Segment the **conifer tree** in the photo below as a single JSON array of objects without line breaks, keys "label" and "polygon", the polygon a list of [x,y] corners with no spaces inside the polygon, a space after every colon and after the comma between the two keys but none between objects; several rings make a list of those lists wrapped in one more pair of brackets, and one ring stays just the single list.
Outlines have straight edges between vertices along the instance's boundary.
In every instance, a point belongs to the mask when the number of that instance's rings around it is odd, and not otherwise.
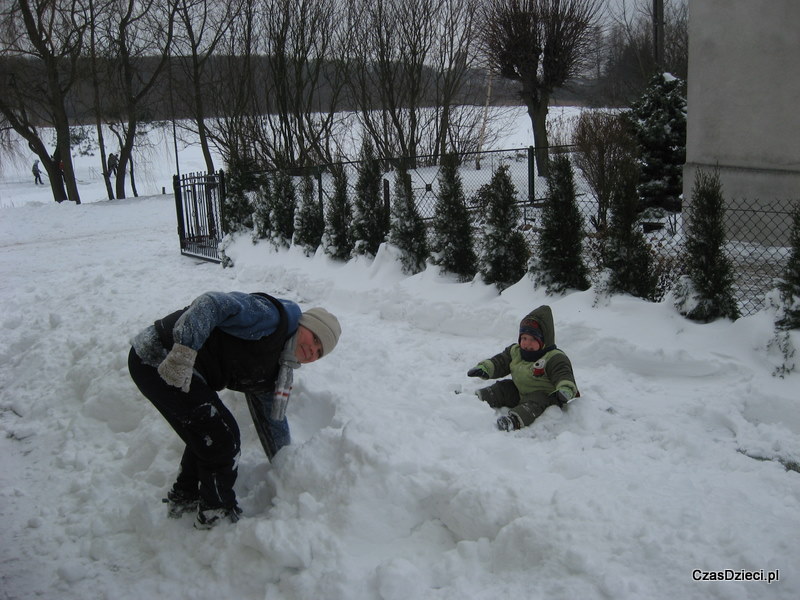
[{"label": "conifer tree", "polygon": [[294,233],[294,222],[297,203],[295,187],[291,178],[285,171],[279,170],[273,174],[270,190],[270,214],[271,238],[276,247],[289,247]]},{"label": "conifer tree", "polygon": [[428,248],[426,227],[417,209],[410,176],[403,161],[397,171],[394,186],[394,197],[390,212],[391,216],[389,238],[389,242],[401,250],[401,263],[406,274],[416,274],[424,269],[429,253]]},{"label": "conifer tree", "polygon": [[525,273],[529,256],[529,252],[525,239],[517,228],[520,214],[517,204],[517,191],[508,174],[508,165],[503,165],[495,172],[490,183],[481,187],[478,192],[479,204],[485,208],[480,272],[486,283],[495,284],[501,290],[517,282]]},{"label": "conifer tree", "polygon": [[223,232],[228,233],[253,229],[254,225],[253,218],[254,209],[253,202],[253,194],[263,186],[266,180],[263,173],[257,172],[255,162],[240,159],[229,162],[225,188],[226,193],[222,199],[221,221]]},{"label": "conifer tree", "polygon": [[313,255],[321,243],[325,225],[322,205],[319,199],[315,197],[314,179],[308,174],[301,180],[301,190],[300,205],[296,215],[294,242],[303,248],[306,255]]},{"label": "conifer tree", "polygon": [[362,147],[357,179],[355,187],[355,197],[352,235],[355,242],[354,253],[375,256],[380,246],[386,239],[389,229],[389,212],[384,202],[382,192],[382,175],[379,162],[375,155],[374,147],[369,139],[365,139]]},{"label": "conifer tree", "polygon": [[627,161],[627,165],[621,165],[618,183],[610,197],[612,215],[603,253],[604,265],[609,275],[606,285],[609,293],[625,293],[648,300],[655,300],[657,279],[652,266],[653,261],[646,241],[638,225],[638,198],[636,188],[638,177],[638,167],[632,158]]},{"label": "conifer tree", "polygon": [[718,171],[711,174],[698,170],[693,187],[685,247],[686,255],[687,275],[681,278],[675,292],[676,305],[680,313],[693,320],[707,322],[720,318],[737,319],[740,315],[733,293],[734,280],[732,266],[722,251],[725,241],[724,218],[724,200]]},{"label": "conifer tree", "polygon": [[331,165],[331,171],[333,179],[334,191],[333,195],[329,202],[327,211],[325,231],[323,239],[323,246],[326,254],[335,259],[345,261],[351,258],[354,246],[351,233],[352,207],[348,195],[348,179],[345,167],[340,164]]},{"label": "conifer tree", "polygon": [[800,202],[793,211],[793,221],[791,233],[791,253],[783,276],[778,285],[782,306],[777,316],[776,325],[781,330],[800,329]]},{"label": "conifer tree", "polygon": [[549,294],[560,294],[569,289],[585,290],[589,288],[588,270],[582,256],[583,240],[583,222],[576,199],[574,173],[568,154],[556,154],[551,160],[548,184],[548,198],[542,210],[542,229],[537,246],[538,253],[533,262],[532,269],[533,278],[537,285],[544,285]]},{"label": "conifer tree", "polygon": [[452,153],[443,157],[439,177],[439,192],[433,222],[432,248],[434,255],[433,262],[441,267],[446,272],[456,274],[461,281],[471,280],[477,272],[477,259],[474,248],[474,237],[463,188],[463,184],[458,169],[458,156]]},{"label": "conifer tree", "polygon": [[640,151],[640,177],[638,191],[641,202],[640,209],[658,207],[672,211],[680,210],[683,183],[682,174],[686,151],[686,102],[683,81],[667,73],[655,75],[651,80],[642,98],[632,106],[631,115]]},{"label": "conifer tree", "polygon": [[270,239],[272,235],[271,208],[272,204],[271,197],[271,184],[269,178],[264,177],[262,184],[256,191],[247,193],[252,200],[252,213],[253,241],[261,239]]},{"label": "conifer tree", "polygon": [[797,367],[798,362],[796,345],[792,338],[797,336],[791,330],[800,329],[800,202],[793,211],[792,226],[790,236],[791,252],[782,277],[778,282],[777,288],[769,293],[766,299],[768,304],[774,311],[774,330],[772,339],[767,343],[768,355],[777,357],[778,361],[773,374],[782,378],[794,371]]}]

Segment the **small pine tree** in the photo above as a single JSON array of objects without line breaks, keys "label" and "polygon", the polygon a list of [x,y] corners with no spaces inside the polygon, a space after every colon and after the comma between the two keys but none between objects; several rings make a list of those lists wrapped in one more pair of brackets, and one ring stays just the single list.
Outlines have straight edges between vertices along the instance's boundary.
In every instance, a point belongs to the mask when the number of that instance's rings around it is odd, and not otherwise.
[{"label": "small pine tree", "polygon": [[310,256],[314,254],[321,243],[325,227],[322,204],[319,199],[315,197],[314,181],[311,176],[305,176],[301,183],[301,190],[300,207],[296,214],[294,243],[302,247],[306,255]]},{"label": "small pine tree", "polygon": [[732,266],[723,253],[723,246],[725,242],[724,217],[724,200],[718,171],[710,175],[698,169],[693,187],[685,247],[686,255],[687,275],[681,278],[675,292],[676,306],[681,314],[693,320],[707,322],[720,318],[737,319],[740,315],[733,293],[734,280]]},{"label": "small pine tree", "polygon": [[374,148],[370,140],[366,139],[362,146],[361,154],[355,191],[355,199],[352,236],[355,241],[354,253],[375,256],[380,246],[386,239],[389,229],[389,213],[383,199],[382,190],[382,176],[379,162],[375,155]]},{"label": "small pine tree", "polygon": [[343,165],[337,164],[331,167],[334,189],[334,193],[328,204],[327,219],[323,241],[325,253],[335,259],[345,261],[351,258],[354,246],[351,232],[352,208],[348,195],[348,182],[346,169]]},{"label": "small pine tree", "polygon": [[294,222],[297,203],[295,186],[291,178],[285,171],[280,170],[273,173],[270,198],[270,211],[271,239],[277,247],[289,247],[294,234]]},{"label": "small pine tree", "polygon": [[474,238],[461,178],[458,169],[458,157],[454,154],[449,154],[443,157],[439,178],[439,192],[433,220],[433,230],[432,249],[435,255],[433,262],[441,267],[446,272],[456,274],[461,281],[469,281],[475,276],[477,259],[474,249]]},{"label": "small pine tree", "polygon": [[256,190],[248,194],[252,200],[253,210],[252,218],[253,224],[253,239],[254,243],[258,240],[271,238],[272,234],[271,213],[271,191],[270,180],[265,177],[261,186]]},{"label": "small pine tree", "polygon": [[782,306],[777,316],[776,327],[782,330],[800,329],[800,202],[793,211],[793,223],[791,233],[791,254],[782,278],[779,282],[778,289]]},{"label": "small pine tree", "polygon": [[638,199],[636,188],[638,169],[632,157],[625,166],[621,165],[617,187],[613,191],[610,198],[612,214],[603,252],[603,261],[608,273],[607,291],[611,293],[625,293],[648,300],[654,300],[656,295],[657,278],[653,271],[651,254],[645,238],[638,225]]},{"label": "small pine tree", "polygon": [[254,208],[252,201],[252,193],[257,191],[263,186],[266,179],[264,175],[256,169],[255,161],[237,158],[230,161],[228,165],[228,171],[226,179],[226,193],[222,201],[221,219],[223,232],[227,234],[254,228],[253,218]]},{"label": "small pine tree", "polygon": [[478,192],[479,205],[486,207],[485,222],[483,228],[483,236],[480,271],[486,283],[495,284],[501,290],[514,284],[525,274],[530,253],[524,238],[518,229],[519,211],[517,204],[517,191],[508,174],[508,165],[503,165],[495,172],[490,183],[481,187]]},{"label": "small pine tree", "polygon": [[557,154],[551,159],[548,183],[548,198],[542,211],[542,230],[538,243],[538,255],[535,260],[532,272],[534,280],[538,285],[545,285],[548,294],[560,294],[569,289],[585,290],[589,288],[588,270],[582,256],[583,240],[583,220],[577,205],[573,170],[568,154]]},{"label": "small pine tree", "polygon": [[416,206],[410,175],[403,163],[397,171],[394,186],[394,201],[391,208],[391,216],[389,238],[389,242],[401,250],[401,260],[404,272],[412,275],[424,270],[427,259],[429,255],[427,239],[427,230]]},{"label": "small pine tree", "polygon": [[638,190],[641,201],[641,208],[658,207],[672,211],[680,210],[683,183],[682,174],[686,151],[686,103],[684,82],[667,73],[655,75],[651,80],[642,98],[632,106],[631,115],[640,151],[640,164],[641,172]]}]

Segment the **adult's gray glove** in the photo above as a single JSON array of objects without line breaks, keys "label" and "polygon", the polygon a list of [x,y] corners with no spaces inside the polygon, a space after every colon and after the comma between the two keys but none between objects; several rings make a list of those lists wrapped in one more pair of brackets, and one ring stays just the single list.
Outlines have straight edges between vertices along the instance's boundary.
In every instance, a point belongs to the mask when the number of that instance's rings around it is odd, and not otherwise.
[{"label": "adult's gray glove", "polygon": [[193,373],[193,368],[197,354],[197,352],[191,348],[177,343],[175,343],[166,357],[158,367],[157,371],[163,380],[168,384],[174,387],[180,388],[183,392],[188,393],[190,386]]}]

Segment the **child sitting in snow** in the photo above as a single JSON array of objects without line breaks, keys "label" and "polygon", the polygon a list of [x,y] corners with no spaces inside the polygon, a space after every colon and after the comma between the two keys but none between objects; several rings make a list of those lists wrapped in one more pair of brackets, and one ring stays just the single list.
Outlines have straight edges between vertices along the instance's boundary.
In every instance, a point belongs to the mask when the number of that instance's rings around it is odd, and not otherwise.
[{"label": "child sitting in snow", "polygon": [[531,312],[521,321],[518,342],[509,346],[502,352],[479,363],[466,374],[471,377],[480,377],[484,379],[497,379],[511,374],[511,379],[503,379],[490,386],[476,391],[479,398],[494,408],[507,407],[511,409],[508,414],[497,419],[498,428],[505,431],[516,430],[529,425],[551,405],[562,406],[579,395],[570,361],[566,354],[556,347],[553,317],[549,306],[543,305]]}]

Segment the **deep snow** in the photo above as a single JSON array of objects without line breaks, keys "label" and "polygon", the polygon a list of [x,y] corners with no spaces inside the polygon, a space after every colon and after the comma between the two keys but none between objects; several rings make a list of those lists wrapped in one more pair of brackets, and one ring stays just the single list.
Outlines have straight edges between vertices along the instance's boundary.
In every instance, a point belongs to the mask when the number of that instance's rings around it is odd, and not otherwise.
[{"label": "deep snow", "polygon": [[[774,359],[764,349],[772,333],[769,313],[699,326],[680,317],[668,302],[654,304],[623,296],[599,300],[593,291],[548,298],[526,278],[500,295],[480,282],[457,284],[433,268],[413,277],[404,277],[389,246],[375,259],[335,263],[321,255],[306,259],[299,250],[276,252],[241,238],[229,251],[236,265],[231,270],[178,255],[173,198],[161,195],[110,202],[101,201],[102,187],[85,166],[83,206],[52,203],[48,187],[35,189],[25,164],[0,179],[0,430],[0,518],[0,598],[137,600],[141,598],[351,600],[545,598],[549,599],[800,598],[800,475],[774,460],[756,460],[746,455],[800,462],[799,374],[773,378]],[[190,518],[167,520],[161,500],[173,480],[182,447],[177,437],[130,381],[126,366],[129,337],[148,323],[210,289],[264,291],[297,300],[304,308],[322,304],[340,317],[344,333],[334,354],[297,372],[289,414],[294,440],[268,465],[240,394],[222,393],[243,429],[243,452],[237,489],[245,518],[207,532],[193,530]],[[467,369],[515,340],[519,318],[543,302],[554,307],[558,344],[571,356],[582,396],[563,411],[552,407],[531,427],[508,435],[494,429],[495,412],[471,394],[482,382],[466,378]],[[694,581],[693,572],[726,570],[734,573],[779,571],[780,581]],[[151,194],[170,183],[170,145],[163,142],[163,158],[154,157]]]}]

